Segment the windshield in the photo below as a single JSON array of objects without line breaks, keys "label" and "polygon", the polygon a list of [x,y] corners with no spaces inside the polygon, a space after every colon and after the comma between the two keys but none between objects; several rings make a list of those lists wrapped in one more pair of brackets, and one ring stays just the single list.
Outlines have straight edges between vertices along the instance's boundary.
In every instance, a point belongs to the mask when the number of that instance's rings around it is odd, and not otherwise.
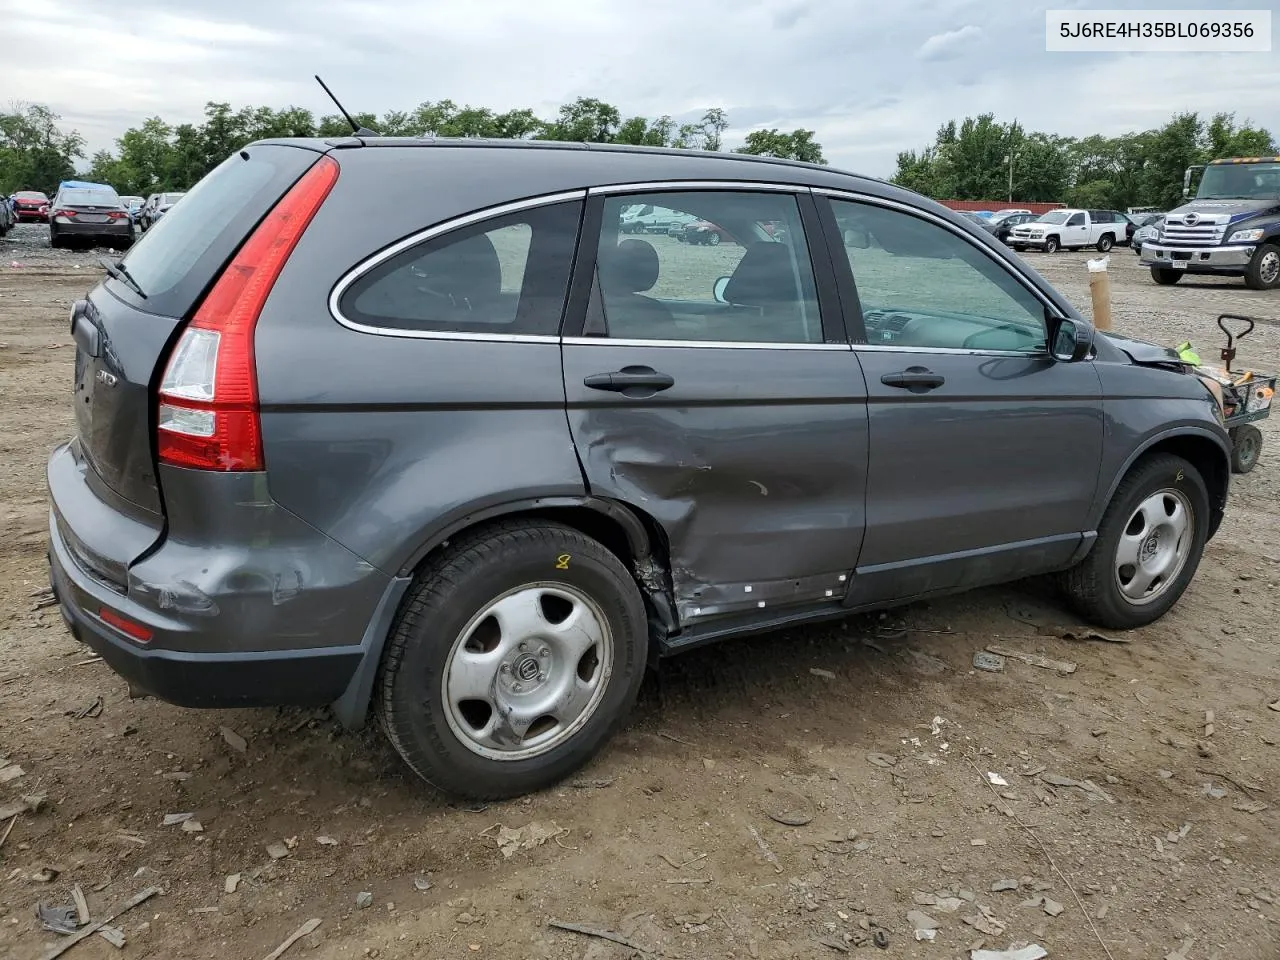
[{"label": "windshield", "polygon": [[14,194],[15,198],[22,199],[33,200],[31,199],[43,200],[47,199],[46,195],[40,192],[34,191],[20,191]]},{"label": "windshield", "polygon": [[71,188],[64,191],[61,195],[61,201],[63,205],[78,206],[90,205],[95,206],[120,206],[119,196],[113,190]]},{"label": "windshield", "polygon": [[1280,162],[1208,165],[1205,169],[1196,195],[1196,199],[1268,199],[1280,197]]},{"label": "windshield", "polygon": [[1048,224],[1064,224],[1068,217],[1068,213],[1055,211],[1042,215],[1037,222]]}]

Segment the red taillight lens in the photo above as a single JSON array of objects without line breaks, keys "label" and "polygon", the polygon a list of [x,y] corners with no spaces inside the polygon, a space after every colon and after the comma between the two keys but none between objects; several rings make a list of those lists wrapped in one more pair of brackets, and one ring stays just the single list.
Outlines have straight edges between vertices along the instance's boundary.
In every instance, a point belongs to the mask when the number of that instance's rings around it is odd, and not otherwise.
[{"label": "red taillight lens", "polygon": [[111,211],[106,215],[111,219],[121,219],[126,217],[129,215],[124,211]]},{"label": "red taillight lens", "polygon": [[257,320],[273,285],[296,244],[332,188],[338,176],[338,163],[326,155],[314,164],[265,217],[218,278],[172,351],[159,391],[158,454],[160,461],[176,466],[217,471],[256,471],[264,469],[255,367],[254,337]]},{"label": "red taillight lens", "polygon": [[101,607],[98,614],[102,621],[140,643],[149,643],[152,638],[152,632],[142,625],[129,620],[109,608]]},{"label": "red taillight lens", "polygon": [[56,217],[64,217],[73,218],[77,215],[77,211],[69,209],[59,209],[53,211],[52,215]]}]

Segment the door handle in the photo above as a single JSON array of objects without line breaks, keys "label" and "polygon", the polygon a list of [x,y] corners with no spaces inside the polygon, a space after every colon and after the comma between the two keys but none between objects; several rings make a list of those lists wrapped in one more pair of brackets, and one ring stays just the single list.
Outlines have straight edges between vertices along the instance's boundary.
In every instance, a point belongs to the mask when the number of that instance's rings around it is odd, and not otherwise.
[{"label": "door handle", "polygon": [[888,386],[906,389],[913,393],[923,393],[943,385],[945,381],[944,377],[920,366],[912,366],[901,372],[888,374],[881,377],[881,382]]},{"label": "door handle", "polygon": [[584,378],[584,384],[587,388],[622,393],[634,390],[639,391],[660,391],[672,387],[675,382],[672,376],[658,372],[647,366],[632,366],[628,365],[615,372],[594,374]]}]

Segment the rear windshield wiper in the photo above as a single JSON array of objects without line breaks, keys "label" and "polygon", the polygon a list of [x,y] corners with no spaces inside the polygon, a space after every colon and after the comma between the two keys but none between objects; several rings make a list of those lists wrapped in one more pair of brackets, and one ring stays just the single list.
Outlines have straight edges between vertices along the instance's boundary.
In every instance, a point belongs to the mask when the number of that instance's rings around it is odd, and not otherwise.
[{"label": "rear windshield wiper", "polygon": [[123,264],[106,257],[100,257],[99,262],[107,271],[110,276],[129,285],[143,300],[148,296],[135,279],[131,275]]}]

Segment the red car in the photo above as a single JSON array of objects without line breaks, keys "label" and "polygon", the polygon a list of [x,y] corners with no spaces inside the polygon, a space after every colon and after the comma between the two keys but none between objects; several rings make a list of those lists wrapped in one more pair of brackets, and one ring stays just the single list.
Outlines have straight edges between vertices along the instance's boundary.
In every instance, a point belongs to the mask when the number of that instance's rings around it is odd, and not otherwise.
[{"label": "red car", "polygon": [[18,191],[13,195],[16,207],[17,222],[48,222],[49,199],[44,193],[37,191]]}]

